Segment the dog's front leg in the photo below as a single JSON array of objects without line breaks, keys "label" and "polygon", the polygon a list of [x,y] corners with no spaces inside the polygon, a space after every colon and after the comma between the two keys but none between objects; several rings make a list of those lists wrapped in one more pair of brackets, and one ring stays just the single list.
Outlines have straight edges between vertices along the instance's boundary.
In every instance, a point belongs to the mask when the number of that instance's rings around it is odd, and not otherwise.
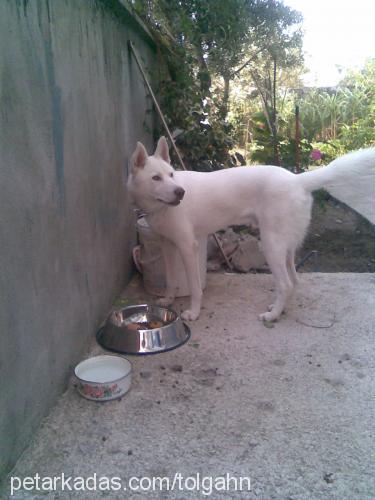
[{"label": "dog's front leg", "polygon": [[170,306],[174,301],[176,293],[175,278],[172,274],[171,262],[175,261],[174,260],[174,255],[177,251],[177,247],[172,242],[163,237],[161,246],[165,269],[166,289],[163,297],[157,300],[157,304],[166,307]]},{"label": "dog's front leg", "polygon": [[191,321],[196,320],[199,316],[201,307],[202,295],[202,289],[200,276],[199,255],[199,244],[193,237],[188,243],[183,246],[182,245],[178,247],[184,264],[190,292],[190,308],[184,311],[181,315],[182,319]]}]

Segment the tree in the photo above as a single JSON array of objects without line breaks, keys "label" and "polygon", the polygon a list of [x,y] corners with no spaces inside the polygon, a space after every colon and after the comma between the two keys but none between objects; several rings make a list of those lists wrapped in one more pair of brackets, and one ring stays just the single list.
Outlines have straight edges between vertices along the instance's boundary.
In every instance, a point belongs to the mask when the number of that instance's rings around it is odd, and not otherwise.
[{"label": "tree", "polygon": [[[256,71],[259,67],[259,62],[266,60],[280,67],[294,66],[301,61],[302,57],[301,51],[302,37],[299,25],[302,19],[300,14],[276,0],[233,0],[221,2],[214,2],[207,0],[205,1],[215,13],[216,21],[209,33],[211,40],[206,45],[206,51],[207,65],[213,75],[221,77],[223,81],[223,93],[221,97],[221,117],[226,120],[229,109],[230,83],[237,78],[241,76],[246,68],[253,68],[253,77],[259,76]],[[218,3],[223,3],[218,8]]]},{"label": "tree", "polygon": [[[169,122],[175,130],[176,137],[188,163],[192,165],[200,163],[199,169],[214,169],[232,165],[228,151],[232,145],[230,134],[230,125],[227,120],[229,108],[231,83],[252,65],[255,75],[261,61],[273,60],[278,69],[291,63],[298,50],[300,59],[301,35],[298,24],[301,20],[301,16],[278,0],[150,0],[146,1],[136,0],[132,3],[153,32],[158,41],[160,57],[160,84],[159,94]],[[276,107],[274,102],[270,122],[274,130],[277,118]],[[223,83],[222,87],[215,84],[219,78]]]}]

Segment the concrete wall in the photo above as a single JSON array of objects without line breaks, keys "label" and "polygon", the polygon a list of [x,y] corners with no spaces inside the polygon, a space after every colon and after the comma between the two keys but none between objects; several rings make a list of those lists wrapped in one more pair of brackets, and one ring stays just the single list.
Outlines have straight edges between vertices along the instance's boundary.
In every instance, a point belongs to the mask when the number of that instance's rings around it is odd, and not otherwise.
[{"label": "concrete wall", "polygon": [[126,188],[126,164],[138,139],[151,146],[152,124],[151,104],[134,61],[128,55],[127,40],[131,38],[149,69],[153,61],[154,49],[151,40],[117,0],[0,0],[0,369],[0,477],[11,468],[32,437],[34,431],[64,388],[72,368],[80,358],[85,345],[105,316],[113,299],[128,279],[131,267],[130,250],[134,240],[133,220],[129,217]]}]

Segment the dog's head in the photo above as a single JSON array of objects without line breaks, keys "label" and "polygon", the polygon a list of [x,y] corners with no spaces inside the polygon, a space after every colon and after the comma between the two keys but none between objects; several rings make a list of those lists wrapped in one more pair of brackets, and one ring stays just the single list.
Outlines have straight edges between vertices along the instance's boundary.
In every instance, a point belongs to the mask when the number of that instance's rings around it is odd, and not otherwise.
[{"label": "dog's head", "polygon": [[131,158],[131,172],[128,183],[128,187],[134,199],[134,201],[139,208],[151,213],[165,206],[178,206],[186,191],[174,180],[175,172],[170,163],[168,145],[165,137],[161,137],[158,142],[154,155],[148,156],[147,152],[142,143],[138,142],[135,150]]}]

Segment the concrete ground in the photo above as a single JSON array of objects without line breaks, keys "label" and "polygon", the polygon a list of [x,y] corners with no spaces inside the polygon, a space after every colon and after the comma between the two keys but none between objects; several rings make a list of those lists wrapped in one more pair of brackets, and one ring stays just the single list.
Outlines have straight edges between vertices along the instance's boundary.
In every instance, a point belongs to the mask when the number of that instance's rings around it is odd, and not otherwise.
[{"label": "concrete ground", "polygon": [[[68,491],[73,482],[63,487],[58,482],[56,492],[17,491],[12,498],[153,498],[184,499],[208,496],[212,487],[212,498],[309,499],[375,499],[374,460],[374,402],[370,396],[374,361],[375,305],[375,274],[303,274],[295,297],[286,316],[269,328],[257,320],[257,314],[264,311],[271,299],[272,279],[269,275],[236,275],[210,274],[204,297],[204,308],[199,320],[191,324],[192,337],[187,344],[171,352],[145,357],[131,357],[134,371],[131,391],[120,400],[103,403],[87,401],[77,394],[72,380],[69,388],[44,423],[12,473],[16,477],[72,477],[79,491]],[[146,295],[135,280],[125,292],[123,303],[145,301]],[[169,489],[175,479],[174,491],[167,491],[167,478],[163,483],[164,491],[141,491],[141,486],[148,489],[152,477],[170,478]],[[122,478],[121,491],[108,491],[105,478]],[[247,491],[247,481],[241,482],[246,491],[239,492],[240,476],[251,478],[251,490]],[[84,492],[77,476],[87,480],[86,486],[97,490]],[[88,355],[103,352],[94,343]],[[128,479],[136,477],[131,484],[138,491],[130,491]],[[179,300],[175,309],[180,310],[184,300]],[[121,484],[115,479],[113,485],[117,489]]]}]

